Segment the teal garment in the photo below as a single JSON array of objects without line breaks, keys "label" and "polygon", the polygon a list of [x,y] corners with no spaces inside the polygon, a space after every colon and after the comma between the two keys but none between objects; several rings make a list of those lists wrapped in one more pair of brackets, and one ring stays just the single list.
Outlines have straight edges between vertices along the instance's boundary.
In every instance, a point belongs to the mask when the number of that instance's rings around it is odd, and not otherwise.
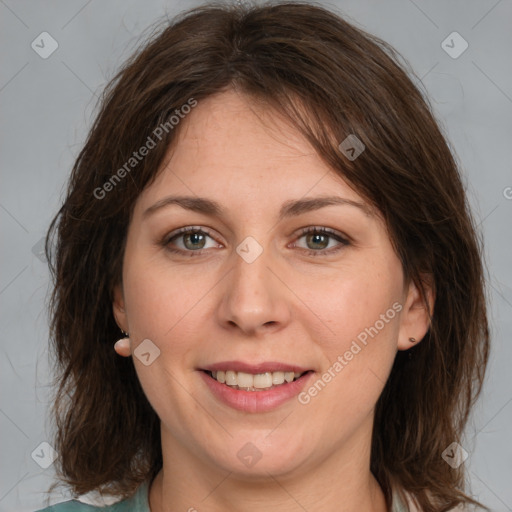
[{"label": "teal garment", "polygon": [[[108,506],[102,507],[94,506],[83,503],[76,500],[72,500],[53,505],[35,512],[91,512],[95,511],[114,512],[150,512],[148,494],[149,484],[147,482],[141,485],[133,497]],[[394,494],[391,512],[408,512],[408,507],[402,502],[397,494]]]},{"label": "teal garment", "polygon": [[135,494],[131,498],[103,507],[86,504],[76,500],[71,500],[59,503],[37,511],[35,512],[91,512],[95,511],[114,512],[150,512],[149,501],[148,496],[149,482],[146,482],[140,486]]}]

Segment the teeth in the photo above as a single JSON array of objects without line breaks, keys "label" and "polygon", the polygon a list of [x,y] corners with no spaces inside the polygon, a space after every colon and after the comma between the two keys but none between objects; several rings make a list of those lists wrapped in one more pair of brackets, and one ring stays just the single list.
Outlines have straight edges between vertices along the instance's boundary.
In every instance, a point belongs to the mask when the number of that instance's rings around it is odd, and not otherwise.
[{"label": "teeth", "polygon": [[240,388],[248,388],[253,387],[253,385],[254,379],[252,375],[247,373],[242,372],[238,372],[237,377],[237,383]]},{"label": "teeth", "polygon": [[211,372],[214,379],[229,386],[249,391],[256,391],[269,389],[275,386],[283,384],[285,381],[289,383],[301,376],[301,373],[291,372],[283,372],[279,371],[275,372],[268,372],[255,375],[243,372],[237,372],[229,370],[227,371],[215,371]]},{"label": "teeth", "polygon": [[294,378],[294,372],[285,372],[284,377],[287,382],[292,382]]},{"label": "teeth", "polygon": [[272,384],[274,385],[278,385],[283,384],[285,380],[285,376],[284,372],[273,372],[272,375]]},{"label": "teeth", "polygon": [[[253,380],[253,387],[258,389],[262,389],[269,388],[273,385],[272,376],[272,372],[267,372],[263,374],[257,374],[253,376],[249,375]],[[240,372],[238,375],[240,380]]]},{"label": "teeth", "polygon": [[235,386],[233,385],[238,385],[237,377],[237,373],[233,371],[226,371],[225,374],[225,383],[228,385]]}]

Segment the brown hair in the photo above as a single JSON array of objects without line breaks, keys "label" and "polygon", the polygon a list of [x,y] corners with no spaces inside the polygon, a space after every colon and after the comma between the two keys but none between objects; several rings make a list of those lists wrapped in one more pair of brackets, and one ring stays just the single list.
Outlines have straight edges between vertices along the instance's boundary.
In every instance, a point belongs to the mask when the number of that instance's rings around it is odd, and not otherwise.
[{"label": "brown hair", "polygon": [[[407,280],[413,280],[426,296],[423,284],[429,278],[436,294],[429,332],[412,350],[398,353],[390,375],[376,406],[370,468],[384,491],[389,506],[393,488],[411,492],[425,512],[446,511],[460,503],[478,503],[465,494],[464,465],[454,470],[440,455],[453,442],[460,441],[472,406],[481,390],[489,352],[489,343],[482,248],[469,208],[456,161],[424,95],[416,88],[392,46],[314,3],[287,2],[250,6],[213,3],[186,11],[154,33],[128,61],[106,87],[95,122],[73,168],[65,201],[49,227],[46,249],[54,283],[50,306],[52,347],[56,358],[56,395],[52,411],[57,427],[54,444],[59,456],[56,462],[57,475],[78,495],[95,489],[125,498],[133,494],[142,481],[155,477],[162,465],[159,419],[140,386],[131,358],[118,357],[112,345],[121,335],[112,313],[113,287],[121,281],[124,246],[132,210],[140,192],[154,180],[170,144],[175,140],[183,123],[171,126],[169,118],[192,98],[198,102],[231,86],[286,117],[303,134],[327,164],[382,213]],[[146,144],[159,125],[168,127],[158,143],[132,168],[125,167],[134,151]],[[351,133],[365,145],[365,150],[353,161],[337,147]]]}]

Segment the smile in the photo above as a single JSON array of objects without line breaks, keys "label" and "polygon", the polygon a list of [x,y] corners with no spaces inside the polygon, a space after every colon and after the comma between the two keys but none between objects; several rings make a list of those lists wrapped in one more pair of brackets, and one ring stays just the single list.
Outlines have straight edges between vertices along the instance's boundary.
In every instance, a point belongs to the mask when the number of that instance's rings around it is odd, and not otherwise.
[{"label": "smile", "polygon": [[306,372],[285,372],[281,371],[252,374],[244,372],[237,372],[232,370],[224,371],[217,371],[209,372],[210,376],[221,384],[225,384],[234,389],[248,391],[261,391],[271,389],[282,384],[292,382],[302,376]]},{"label": "smile", "polygon": [[[273,410],[288,402],[302,391],[315,373],[313,370],[305,370],[301,368],[273,364],[274,368],[264,368],[272,371],[262,371],[262,368],[257,366],[252,368],[244,367],[244,371],[227,370],[231,365],[222,364],[223,370],[216,368],[202,369],[198,371],[207,388],[215,400],[236,410],[252,413],[261,413]],[[240,367],[239,363],[231,367]]]}]

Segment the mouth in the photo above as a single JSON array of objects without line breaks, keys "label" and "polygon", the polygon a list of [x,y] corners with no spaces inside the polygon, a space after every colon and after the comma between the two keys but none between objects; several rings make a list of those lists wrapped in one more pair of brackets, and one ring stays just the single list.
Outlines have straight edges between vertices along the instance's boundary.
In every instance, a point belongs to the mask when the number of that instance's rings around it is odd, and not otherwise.
[{"label": "mouth", "polygon": [[[301,392],[314,376],[314,371],[280,364],[259,366],[252,366],[240,364],[234,365],[219,364],[209,368],[198,370],[207,388],[215,399],[231,408],[248,413],[263,413],[272,411],[289,402]],[[231,369],[230,368],[241,368],[246,371]]]},{"label": "mouth", "polygon": [[227,386],[232,389],[253,392],[260,392],[274,389],[295,381],[312,372],[312,370],[298,372],[292,371],[271,371],[253,374],[246,372],[231,370],[215,370],[211,371],[207,370],[201,370],[211,378],[221,384]]},{"label": "mouth", "polygon": [[208,390],[215,399],[230,407],[244,412],[255,413],[263,413],[272,411],[290,401],[299,394],[314,377],[315,371],[306,367],[280,362],[272,362],[250,363],[238,360],[230,360],[196,368]]}]

